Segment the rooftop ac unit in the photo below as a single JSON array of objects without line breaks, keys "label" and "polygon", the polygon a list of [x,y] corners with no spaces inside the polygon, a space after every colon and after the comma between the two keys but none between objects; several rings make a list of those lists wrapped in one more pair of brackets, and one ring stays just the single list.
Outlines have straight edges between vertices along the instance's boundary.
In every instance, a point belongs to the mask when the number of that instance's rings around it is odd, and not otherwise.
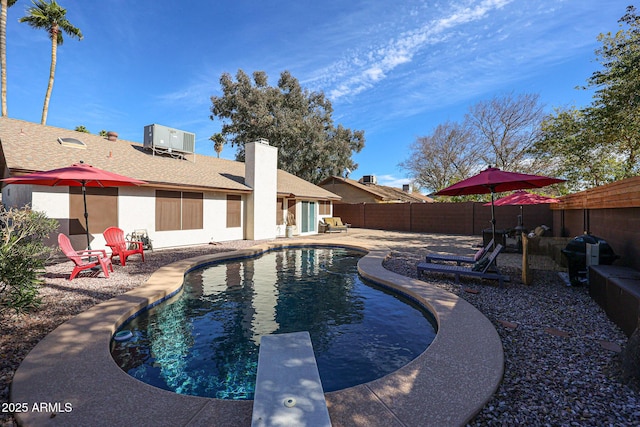
[{"label": "rooftop ac unit", "polygon": [[377,180],[375,175],[365,175],[361,178],[360,182],[364,184],[377,184]]},{"label": "rooftop ac unit", "polygon": [[143,144],[144,148],[160,153],[193,154],[195,150],[195,134],[188,132],[179,130],[156,124],[152,124],[144,127],[144,135]]}]

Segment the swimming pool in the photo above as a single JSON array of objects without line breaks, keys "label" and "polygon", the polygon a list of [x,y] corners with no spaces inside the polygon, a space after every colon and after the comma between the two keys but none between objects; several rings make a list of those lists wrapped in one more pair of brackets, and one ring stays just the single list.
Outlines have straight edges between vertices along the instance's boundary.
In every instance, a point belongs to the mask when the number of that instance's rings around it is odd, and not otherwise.
[{"label": "swimming pool", "polygon": [[333,391],[374,380],[400,368],[423,352],[435,336],[435,323],[430,313],[409,300],[361,278],[357,272],[357,263],[363,252],[339,248],[307,247],[272,251],[255,258],[224,262],[198,268],[185,275],[184,291],[180,296],[148,310],[120,328],[133,331],[133,339],[120,342],[112,341],[112,354],[118,365],[132,376],[157,387],[183,394],[230,399],[252,399],[253,395],[260,335],[308,330],[311,336],[320,374],[325,391]]}]

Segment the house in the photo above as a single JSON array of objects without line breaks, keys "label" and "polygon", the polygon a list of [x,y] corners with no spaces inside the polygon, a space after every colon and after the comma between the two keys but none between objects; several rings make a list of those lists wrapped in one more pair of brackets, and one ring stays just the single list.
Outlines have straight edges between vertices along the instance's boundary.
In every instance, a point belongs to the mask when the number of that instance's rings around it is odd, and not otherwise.
[{"label": "house", "polygon": [[[247,144],[245,163],[189,153],[159,152],[139,143],[121,140],[111,133],[108,139],[100,136],[8,118],[0,118],[0,177],[4,178],[69,166],[80,161],[102,169],[141,180],[148,184],[139,187],[87,188],[87,204],[92,249],[104,248],[103,231],[110,226],[118,226],[127,233],[142,229],[147,230],[155,248],[170,247],[242,239],[268,239],[284,236],[287,217],[295,220],[295,235],[317,234],[319,220],[332,214],[332,203],[341,199],[337,195],[277,168],[277,149],[263,140]],[[80,187],[53,187],[3,184],[1,202],[6,206],[23,206],[27,204],[60,222],[60,231],[70,236],[75,248],[86,246],[84,210]]]},{"label": "house", "polygon": [[428,197],[418,193],[410,193],[408,185],[401,189],[388,186],[378,185],[375,175],[365,175],[358,181],[352,179],[334,176],[325,179],[318,184],[322,188],[338,195],[342,198],[340,202],[353,204],[362,203],[431,203],[435,201]]}]

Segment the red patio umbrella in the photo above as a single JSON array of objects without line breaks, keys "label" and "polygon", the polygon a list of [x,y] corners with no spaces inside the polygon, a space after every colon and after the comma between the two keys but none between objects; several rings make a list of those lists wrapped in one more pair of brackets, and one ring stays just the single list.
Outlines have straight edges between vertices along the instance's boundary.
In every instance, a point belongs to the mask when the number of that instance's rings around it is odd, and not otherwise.
[{"label": "red patio umbrella", "polygon": [[[544,196],[535,193],[531,193],[524,190],[517,190],[511,194],[502,198],[495,200],[494,204],[495,206],[518,205],[518,206],[529,205],[555,203],[559,203],[560,200],[552,197]],[[484,206],[489,206],[491,202],[487,202]]]},{"label": "red patio umbrella", "polygon": [[503,171],[498,168],[489,167],[478,174],[439,191],[434,195],[442,195],[453,196],[491,193],[492,235],[495,243],[495,203],[494,198],[496,193],[514,190],[534,188],[541,188],[553,184],[565,181],[565,180],[545,176]]},{"label": "red patio umbrella", "polygon": [[[523,206],[526,205],[547,204],[552,203],[559,203],[561,200],[551,197],[543,196],[538,194],[532,193],[522,190],[517,190],[511,194],[496,200],[495,199],[494,206],[510,206],[508,205],[520,206],[520,217],[523,221]],[[492,202],[484,203],[484,206],[490,206]],[[523,226],[523,223],[519,223],[518,226]]]},{"label": "red patio umbrella", "polygon": [[83,200],[84,204],[84,212],[87,240],[87,247],[91,250],[90,243],[86,197],[86,187],[108,187],[131,186],[146,184],[146,182],[107,171],[81,162],[71,166],[42,172],[38,172],[21,176],[3,179],[2,181],[7,184],[25,184],[49,186],[78,186],[82,187]]}]

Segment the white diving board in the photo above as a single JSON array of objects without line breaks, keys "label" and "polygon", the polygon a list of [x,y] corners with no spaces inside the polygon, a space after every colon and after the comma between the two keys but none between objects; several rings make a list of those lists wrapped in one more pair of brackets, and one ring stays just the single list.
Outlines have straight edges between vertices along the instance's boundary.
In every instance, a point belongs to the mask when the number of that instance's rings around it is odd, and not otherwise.
[{"label": "white diving board", "polygon": [[300,332],[261,336],[256,384],[252,418],[252,427],[330,427],[331,423],[317,366],[310,337],[307,331]]}]

